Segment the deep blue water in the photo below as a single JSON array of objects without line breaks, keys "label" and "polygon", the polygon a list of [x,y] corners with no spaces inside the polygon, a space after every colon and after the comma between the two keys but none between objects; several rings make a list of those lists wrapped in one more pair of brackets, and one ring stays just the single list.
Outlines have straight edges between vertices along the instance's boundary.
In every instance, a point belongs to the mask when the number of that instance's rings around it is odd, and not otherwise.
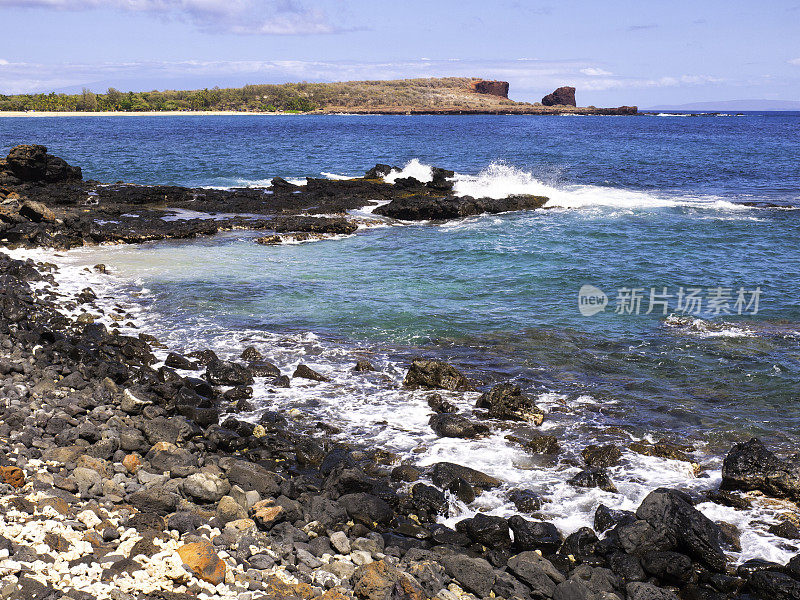
[{"label": "deep blue water", "polygon": [[[336,342],[372,346],[403,356],[418,352],[448,356],[487,381],[514,377],[530,389],[613,400],[610,422],[640,432],[651,430],[725,445],[749,432],[791,447],[800,425],[800,224],[800,211],[743,207],[739,202],[765,202],[800,207],[800,113],[766,113],[736,117],[320,116],[141,117],[0,119],[0,148],[37,141],[84,170],[85,177],[105,181],[220,186],[256,184],[277,176],[358,175],[379,161],[403,166],[412,160],[454,169],[469,193],[532,192],[551,196],[552,210],[475,218],[442,226],[420,225],[372,229],[342,240],[273,248],[255,245],[246,233],[199,241],[150,245],[117,257],[120,269],[150,288],[167,324],[187,329],[210,323],[224,330],[312,331]],[[578,311],[578,289],[586,283],[602,289],[609,298],[606,310],[588,318]],[[617,314],[625,288],[641,288],[640,314]],[[698,287],[703,305],[688,317],[677,305],[678,294]],[[658,309],[646,315],[650,295],[668,288],[667,317]],[[758,312],[751,303],[756,289],[760,290]],[[717,294],[720,310],[708,301]],[[746,305],[736,304],[740,288]]]}]

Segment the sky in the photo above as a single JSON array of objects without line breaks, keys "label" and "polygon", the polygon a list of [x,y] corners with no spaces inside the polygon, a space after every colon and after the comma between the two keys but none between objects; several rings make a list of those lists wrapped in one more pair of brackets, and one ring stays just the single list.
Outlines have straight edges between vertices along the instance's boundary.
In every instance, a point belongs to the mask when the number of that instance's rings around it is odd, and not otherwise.
[{"label": "sky", "polygon": [[800,101],[800,0],[773,0],[769,2],[700,0],[663,2],[578,0],[407,0],[398,3],[375,0],[0,0],[0,94],[79,90],[84,87],[100,92],[112,86],[122,90],[183,89],[265,83],[454,76],[470,76],[510,81],[510,98],[533,102],[560,85],[576,86],[578,104],[599,106],[680,104],[691,102],[758,98]]}]

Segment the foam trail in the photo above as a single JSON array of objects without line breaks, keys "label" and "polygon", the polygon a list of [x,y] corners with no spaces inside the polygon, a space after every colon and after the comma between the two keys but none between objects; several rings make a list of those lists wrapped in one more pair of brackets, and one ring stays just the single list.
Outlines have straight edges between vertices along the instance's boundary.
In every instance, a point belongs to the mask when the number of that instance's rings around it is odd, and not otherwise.
[{"label": "foam trail", "polygon": [[[476,176],[457,174],[455,178],[454,193],[463,196],[501,198],[517,194],[531,194],[549,197],[547,207],[580,208],[599,206],[625,209],[687,206],[728,210],[749,210],[749,207],[733,203],[715,196],[693,196],[671,197],[657,195],[649,192],[591,185],[580,185],[556,186],[545,183],[529,172],[501,162],[493,162]],[[420,170],[423,165],[419,164],[413,167]],[[411,166],[413,160],[403,172]]]}]

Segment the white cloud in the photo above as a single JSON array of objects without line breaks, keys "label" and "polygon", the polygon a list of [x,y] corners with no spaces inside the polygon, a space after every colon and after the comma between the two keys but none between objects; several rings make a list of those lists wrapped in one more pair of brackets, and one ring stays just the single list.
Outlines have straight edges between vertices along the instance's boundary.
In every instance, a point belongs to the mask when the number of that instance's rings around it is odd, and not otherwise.
[{"label": "white cloud", "polygon": [[76,11],[98,9],[112,9],[121,11],[146,13],[188,20],[205,32],[219,33],[276,35],[297,34],[320,34],[333,33],[346,30],[333,24],[321,9],[307,6],[300,0],[0,0],[0,7],[33,8]]},{"label": "white cloud", "polygon": [[580,70],[581,73],[588,76],[609,76],[614,75],[610,72],[599,68],[592,67],[588,67]]},{"label": "white cloud", "polygon": [[0,59],[0,66],[7,65],[9,64],[9,61],[5,59]]},{"label": "white cloud", "polygon": [[800,66],[800,58],[796,58],[794,59],[790,59],[788,62],[791,64]]}]

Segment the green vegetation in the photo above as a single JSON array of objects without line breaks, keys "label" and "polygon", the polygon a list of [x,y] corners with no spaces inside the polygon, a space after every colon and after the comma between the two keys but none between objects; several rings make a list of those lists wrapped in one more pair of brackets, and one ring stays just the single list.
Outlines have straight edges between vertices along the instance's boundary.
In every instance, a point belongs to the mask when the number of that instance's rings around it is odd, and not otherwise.
[{"label": "green vegetation", "polygon": [[85,89],[79,94],[42,94],[0,95],[0,111],[121,111],[130,112],[153,111],[268,111],[307,112],[324,109],[373,108],[475,108],[489,103],[496,106],[518,104],[504,98],[473,93],[471,87],[473,80],[469,78],[432,78],[404,80],[325,83],[306,83],[247,85],[241,88],[219,88],[185,91],[122,92],[110,87],[105,94],[97,94]]}]

